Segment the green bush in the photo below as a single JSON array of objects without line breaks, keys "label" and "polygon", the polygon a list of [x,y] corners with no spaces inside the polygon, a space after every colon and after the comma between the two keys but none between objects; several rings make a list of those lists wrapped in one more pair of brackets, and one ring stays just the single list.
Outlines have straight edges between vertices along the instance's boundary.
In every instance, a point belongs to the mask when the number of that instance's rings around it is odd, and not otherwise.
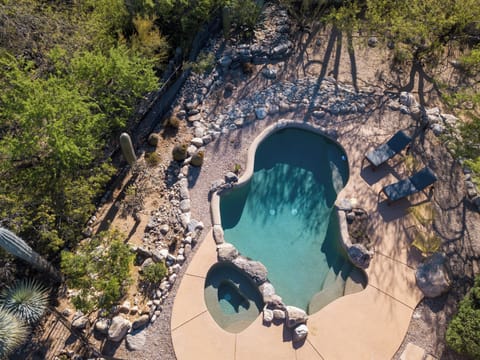
[{"label": "green bush", "polygon": [[149,152],[145,154],[145,160],[148,166],[153,167],[159,164],[161,160],[160,155],[156,152]]},{"label": "green bush", "polygon": [[211,72],[215,65],[215,58],[213,53],[207,53],[203,52],[198,55],[196,62],[187,64],[187,66],[190,66],[193,72],[197,74],[200,74],[207,73]]},{"label": "green bush", "polygon": [[476,277],[474,286],[460,303],[459,310],[449,324],[447,329],[446,336],[447,343],[452,349],[461,354],[469,356],[475,359],[480,358],[480,280],[480,276]]},{"label": "green bush", "polygon": [[133,264],[134,255],[130,251],[129,246],[124,243],[124,237],[119,231],[111,230],[101,233],[92,239],[81,244],[76,252],[62,251],[61,268],[66,277],[67,285],[79,291],[72,301],[77,309],[87,312],[101,308],[110,309],[124,294],[131,281],[130,271]]},{"label": "green bush", "polygon": [[154,263],[145,267],[142,271],[142,276],[143,280],[148,282],[152,284],[160,282],[167,274],[167,268],[164,262],[162,261],[163,262]]}]

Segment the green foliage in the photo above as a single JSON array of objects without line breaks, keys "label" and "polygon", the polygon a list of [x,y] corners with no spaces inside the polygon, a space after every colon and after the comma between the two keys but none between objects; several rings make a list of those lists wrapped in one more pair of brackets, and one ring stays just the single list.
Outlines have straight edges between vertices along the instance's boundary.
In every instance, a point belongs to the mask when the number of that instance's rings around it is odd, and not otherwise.
[{"label": "green foliage", "polygon": [[148,152],[146,153],[145,154],[145,160],[148,166],[153,167],[158,165],[161,161],[160,155],[156,152]]},{"label": "green foliage", "polygon": [[6,310],[0,307],[0,358],[5,359],[17,348],[25,342],[28,334],[28,329],[25,323],[24,323],[12,314]]},{"label": "green foliage", "polygon": [[224,2],[224,8],[222,13],[224,32],[226,36],[233,30],[240,31],[244,37],[252,37],[255,25],[256,25],[261,12],[261,7],[256,0],[228,0]]},{"label": "green foliage", "polygon": [[199,74],[209,73],[214,68],[215,64],[215,58],[213,53],[207,53],[204,52],[200,53],[195,63],[187,63],[187,67],[190,67],[194,73]]},{"label": "green foliage", "polygon": [[448,326],[446,334],[447,343],[452,349],[461,354],[469,356],[475,359],[480,358],[480,342],[477,340],[480,339],[480,276],[476,277],[474,286],[460,303],[458,312],[451,321]]},{"label": "green foliage", "polygon": [[143,268],[142,271],[142,276],[143,280],[148,282],[151,284],[159,283],[167,274],[167,267],[166,267],[164,262],[162,261],[163,262],[154,263]]},{"label": "green foliage", "polygon": [[128,284],[131,280],[130,272],[134,256],[130,251],[129,246],[123,242],[123,234],[114,230],[99,234],[92,239],[81,244],[76,252],[62,251],[61,266],[67,281],[67,285],[78,290],[78,295],[74,297],[73,302],[76,308],[86,312],[101,308],[110,309],[124,294]]},{"label": "green foliage", "polygon": [[463,56],[459,59],[460,64],[463,68],[466,71],[471,75],[473,75],[477,74],[480,70],[480,46],[478,46],[474,48],[469,53]]},{"label": "green foliage", "polygon": [[137,15],[133,20],[133,24],[135,28],[136,32],[131,39],[131,45],[132,49],[150,59],[154,59],[157,64],[164,63],[168,58],[168,54],[169,46],[166,38],[162,36],[159,29],[154,24],[154,18],[145,18]]},{"label": "green foliage", "polygon": [[416,0],[401,3],[382,0],[366,0],[364,11],[366,21],[365,25],[370,31],[393,40],[397,43],[410,44],[409,50],[416,59],[427,59],[432,52],[436,52],[445,43],[454,38],[462,40],[462,30],[469,24],[478,20],[480,16],[480,8],[477,0],[471,0],[459,1],[451,0],[439,2],[435,0]]},{"label": "green foliage", "polygon": [[34,324],[40,320],[46,310],[49,299],[49,294],[47,289],[37,282],[30,279],[19,281],[3,290],[0,297],[0,306],[7,310],[20,319],[28,324]]}]

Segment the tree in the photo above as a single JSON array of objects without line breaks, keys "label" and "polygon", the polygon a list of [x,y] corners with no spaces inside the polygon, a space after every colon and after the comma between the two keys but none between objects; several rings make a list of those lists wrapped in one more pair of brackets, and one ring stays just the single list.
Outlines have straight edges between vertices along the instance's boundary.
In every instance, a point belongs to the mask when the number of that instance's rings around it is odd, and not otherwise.
[{"label": "tree", "polygon": [[480,342],[478,341],[480,338],[480,276],[476,277],[474,286],[460,303],[459,310],[449,324],[446,333],[447,344],[458,353],[470,356],[475,359],[480,358]]}]

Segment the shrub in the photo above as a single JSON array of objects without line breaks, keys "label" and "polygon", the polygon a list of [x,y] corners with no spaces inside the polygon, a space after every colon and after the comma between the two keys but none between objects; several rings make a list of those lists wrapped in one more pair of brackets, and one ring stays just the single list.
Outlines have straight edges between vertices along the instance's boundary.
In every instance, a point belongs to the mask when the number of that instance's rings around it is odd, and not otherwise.
[{"label": "shrub", "polygon": [[237,175],[240,173],[242,168],[240,164],[239,163],[235,163],[233,168],[233,172]]},{"label": "shrub", "polygon": [[215,58],[213,53],[205,53],[203,52],[198,55],[197,60],[196,62],[187,64],[191,67],[191,68],[194,73],[199,74],[207,73],[211,72],[215,65]]},{"label": "shrub", "polygon": [[203,165],[204,157],[204,151],[200,150],[201,151],[198,151],[194,154],[193,155],[190,162],[192,166],[199,167]]},{"label": "shrub", "polygon": [[480,358],[480,342],[478,341],[480,338],[480,276],[476,277],[474,286],[460,303],[459,310],[449,324],[447,329],[446,336],[447,343],[452,349],[461,354],[469,356],[473,359],[477,359]]},{"label": "shrub", "polygon": [[34,280],[28,279],[26,280],[18,281],[13,285],[3,290],[1,295],[0,304],[7,310],[23,321],[29,324],[34,324],[42,317],[47,307],[49,295],[47,289]]},{"label": "shrub", "polygon": [[158,145],[159,141],[159,135],[155,133],[151,133],[148,138],[148,144],[151,146],[156,147]]},{"label": "shrub", "polygon": [[176,161],[182,161],[186,159],[187,157],[187,145],[185,144],[179,144],[175,145],[172,151],[173,159]]},{"label": "shrub", "polygon": [[142,272],[142,276],[143,280],[153,284],[153,283],[157,283],[161,281],[167,274],[167,269],[164,262],[162,261],[163,262],[154,263],[143,268]]},{"label": "shrub", "polygon": [[119,231],[111,230],[101,233],[90,240],[82,243],[76,252],[62,251],[61,266],[66,277],[67,285],[80,291],[72,300],[77,309],[87,312],[100,308],[110,309],[124,294],[128,285],[131,281],[130,270],[133,264],[134,255],[130,251],[129,245],[124,243],[124,237]]},{"label": "shrub", "polygon": [[5,359],[18,347],[23,344],[27,337],[28,333],[28,329],[25,323],[21,321],[12,314],[6,310],[0,307],[0,358]]},{"label": "shrub", "polygon": [[154,152],[149,152],[145,154],[145,160],[148,166],[153,167],[159,164],[161,160],[161,159],[158,153]]}]

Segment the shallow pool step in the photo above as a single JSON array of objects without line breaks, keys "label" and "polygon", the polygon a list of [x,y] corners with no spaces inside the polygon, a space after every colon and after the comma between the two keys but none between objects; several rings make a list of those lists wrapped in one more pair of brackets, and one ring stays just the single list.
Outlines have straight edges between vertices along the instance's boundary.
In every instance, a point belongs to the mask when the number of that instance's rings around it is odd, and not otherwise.
[{"label": "shallow pool step", "polygon": [[310,315],[318,311],[330,303],[343,295],[345,286],[345,278],[347,278],[347,273],[349,270],[344,266],[341,270],[337,276],[331,268],[325,280],[324,285],[322,290],[314,295],[309,303],[308,312]]},{"label": "shallow pool step", "polygon": [[365,288],[367,283],[367,279],[365,273],[361,270],[355,267],[351,270],[351,271],[346,281],[345,286],[344,295],[347,295],[356,293],[361,291]]}]

